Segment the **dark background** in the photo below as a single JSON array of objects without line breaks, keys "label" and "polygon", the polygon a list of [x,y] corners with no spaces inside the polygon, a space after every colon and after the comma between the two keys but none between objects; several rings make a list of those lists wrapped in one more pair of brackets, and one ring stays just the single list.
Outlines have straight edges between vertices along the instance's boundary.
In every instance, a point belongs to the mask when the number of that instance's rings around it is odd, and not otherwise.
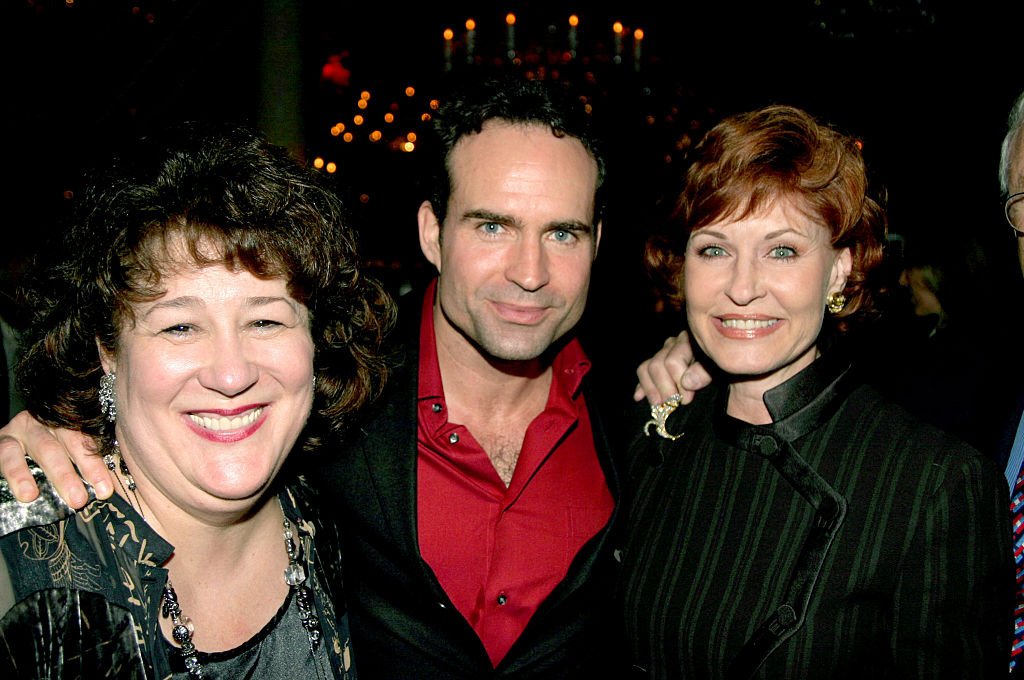
[{"label": "dark background", "polygon": [[[420,3],[408,9],[392,3],[189,0],[7,0],[2,4],[3,125],[7,164],[1,226],[5,290],[16,277],[20,264],[72,202],[79,170],[117,140],[181,118],[243,119],[257,124],[302,159],[334,161],[338,189],[348,197],[367,257],[395,288],[424,271],[415,240],[415,210],[422,198],[423,153],[396,150],[408,132],[424,133],[422,116],[451,80],[503,70],[570,83],[589,97],[595,121],[610,142],[610,203],[594,285],[593,323],[634,334],[640,347],[675,323],[652,316],[638,250],[649,230],[664,217],[664,199],[678,183],[686,147],[724,114],[773,102],[796,104],[860,137],[877,188],[887,194],[895,258],[901,246],[927,243],[956,252],[972,241],[984,252],[993,281],[992,299],[1007,297],[1019,281],[1012,239],[1001,215],[997,178],[998,153],[1008,109],[1023,85],[1019,47],[1024,15],[1021,2],[964,3],[923,0],[794,0],[790,2],[623,2],[619,8],[568,2]],[[569,13],[580,15],[578,54],[566,59]],[[615,63],[611,24],[618,19],[628,27],[620,63]],[[507,58],[505,16],[516,12],[516,63]],[[464,22],[471,17],[477,21],[474,60],[467,64]],[[454,29],[452,69],[445,71],[442,30]],[[634,67],[632,30],[645,30],[639,71]],[[356,136],[349,144],[329,132],[338,121]],[[366,111],[355,108],[363,90],[371,94]],[[365,113],[365,126],[353,126],[352,115]],[[370,129],[382,130],[381,142],[368,140]],[[388,110],[396,122],[382,122]]]}]

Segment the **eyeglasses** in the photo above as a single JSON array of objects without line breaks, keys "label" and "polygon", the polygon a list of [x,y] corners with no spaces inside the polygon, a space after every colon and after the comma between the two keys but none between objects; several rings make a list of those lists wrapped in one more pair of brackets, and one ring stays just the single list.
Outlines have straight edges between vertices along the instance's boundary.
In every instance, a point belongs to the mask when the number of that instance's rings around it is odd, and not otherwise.
[{"label": "eyeglasses", "polygon": [[1024,192],[1019,192],[1010,195],[1005,202],[1005,214],[1008,221],[1018,237],[1024,237]]}]

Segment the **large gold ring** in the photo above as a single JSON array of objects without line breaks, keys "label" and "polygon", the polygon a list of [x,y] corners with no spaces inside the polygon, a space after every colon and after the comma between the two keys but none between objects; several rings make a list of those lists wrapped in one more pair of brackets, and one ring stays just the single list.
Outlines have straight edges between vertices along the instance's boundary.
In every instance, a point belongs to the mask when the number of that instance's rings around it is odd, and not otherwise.
[{"label": "large gold ring", "polygon": [[657,434],[663,438],[673,441],[683,436],[684,432],[674,435],[668,432],[666,428],[666,423],[667,419],[681,404],[681,395],[675,394],[659,404],[651,406],[651,419],[644,424],[643,428],[646,436],[650,436],[650,429],[653,425]]}]

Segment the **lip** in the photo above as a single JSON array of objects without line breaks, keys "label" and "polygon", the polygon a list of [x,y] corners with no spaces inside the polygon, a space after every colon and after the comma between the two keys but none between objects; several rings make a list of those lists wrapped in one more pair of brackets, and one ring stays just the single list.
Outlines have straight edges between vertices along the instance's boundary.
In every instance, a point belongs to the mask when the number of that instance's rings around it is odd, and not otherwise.
[{"label": "lip", "polygon": [[724,315],[713,317],[713,324],[717,331],[726,338],[751,340],[765,337],[774,333],[784,324],[784,320],[766,315]]},{"label": "lip", "polygon": [[541,322],[547,315],[549,307],[528,306],[492,301],[491,305],[501,319],[514,324],[523,325],[535,325]]},{"label": "lip", "polygon": [[183,416],[186,425],[199,436],[209,441],[224,443],[236,442],[252,436],[266,421],[268,410],[268,404],[250,404],[230,409],[205,409],[186,412]]}]

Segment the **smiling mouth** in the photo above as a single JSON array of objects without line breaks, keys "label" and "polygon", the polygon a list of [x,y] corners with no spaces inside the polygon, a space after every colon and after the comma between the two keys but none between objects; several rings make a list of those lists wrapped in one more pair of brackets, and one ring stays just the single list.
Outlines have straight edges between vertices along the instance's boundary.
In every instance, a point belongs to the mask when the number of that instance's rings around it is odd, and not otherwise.
[{"label": "smiling mouth", "polygon": [[726,328],[744,330],[754,330],[768,328],[773,326],[778,323],[778,319],[722,319],[721,324]]},{"label": "smiling mouth", "polygon": [[187,414],[193,423],[205,429],[215,431],[226,431],[237,430],[249,426],[258,420],[264,409],[262,406],[242,415],[233,417],[216,417]]}]

